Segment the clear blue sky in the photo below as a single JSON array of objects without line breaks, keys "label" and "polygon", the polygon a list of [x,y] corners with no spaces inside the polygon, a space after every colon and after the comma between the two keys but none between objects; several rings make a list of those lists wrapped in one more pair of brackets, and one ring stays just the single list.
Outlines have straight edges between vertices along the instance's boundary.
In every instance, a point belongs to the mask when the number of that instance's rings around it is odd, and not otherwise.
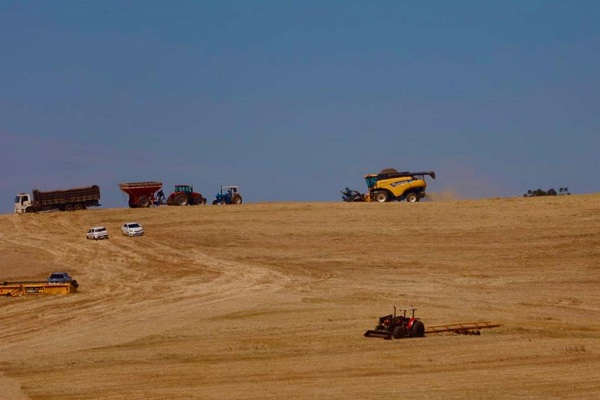
[{"label": "clear blue sky", "polygon": [[499,1],[265,1],[4,1],[0,8],[0,213],[10,213],[15,193],[99,184],[105,207],[127,207],[127,197],[118,189],[118,182],[161,180],[168,194],[174,184],[189,183],[211,200],[221,184],[239,184],[246,201],[341,201],[340,192],[345,186],[365,191],[363,176],[391,166],[401,170],[435,170],[439,178],[430,183],[430,192],[451,191],[464,198],[520,196],[529,189],[569,187],[572,193],[600,192],[600,1]]}]

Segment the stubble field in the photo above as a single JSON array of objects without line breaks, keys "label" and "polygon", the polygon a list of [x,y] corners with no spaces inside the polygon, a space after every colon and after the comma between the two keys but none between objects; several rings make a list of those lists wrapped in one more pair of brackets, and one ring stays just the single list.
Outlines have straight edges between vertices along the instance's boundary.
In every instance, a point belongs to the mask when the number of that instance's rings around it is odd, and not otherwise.
[{"label": "stubble field", "polygon": [[[75,212],[0,216],[0,281],[43,279],[52,271],[69,271],[80,283],[79,293],[65,296],[28,296],[0,299],[0,399],[365,399],[396,398],[425,399],[566,399],[599,399],[600,393],[600,194],[537,198],[510,198],[464,201],[371,204],[323,203],[267,203],[233,206],[161,207],[146,209],[100,209]],[[426,326],[487,320],[503,325],[475,336],[445,334],[391,341],[363,337],[364,330],[373,329],[379,316],[393,312],[392,306],[413,307]],[[131,221],[143,223],[147,235],[133,238],[120,235],[120,224]],[[107,241],[86,241],[85,230],[94,225],[105,225],[112,236]]]}]

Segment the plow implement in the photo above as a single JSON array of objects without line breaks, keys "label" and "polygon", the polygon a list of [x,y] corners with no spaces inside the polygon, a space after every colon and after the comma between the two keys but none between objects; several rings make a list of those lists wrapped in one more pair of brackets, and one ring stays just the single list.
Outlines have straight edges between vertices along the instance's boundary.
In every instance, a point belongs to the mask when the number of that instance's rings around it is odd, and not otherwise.
[{"label": "plow implement", "polygon": [[480,335],[480,329],[488,329],[502,326],[499,324],[495,324],[491,322],[474,322],[472,323],[451,324],[447,325],[431,326],[426,329],[425,334],[434,334],[448,332],[459,334],[468,335]]}]

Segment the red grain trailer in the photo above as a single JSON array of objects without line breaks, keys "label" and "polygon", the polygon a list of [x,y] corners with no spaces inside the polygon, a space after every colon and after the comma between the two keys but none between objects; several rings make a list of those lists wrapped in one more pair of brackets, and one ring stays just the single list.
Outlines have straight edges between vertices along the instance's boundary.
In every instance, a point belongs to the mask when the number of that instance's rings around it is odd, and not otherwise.
[{"label": "red grain trailer", "polygon": [[147,182],[132,182],[119,184],[120,189],[124,192],[129,195],[129,208],[149,207],[153,204],[160,204],[164,202],[164,196],[162,193],[162,182],[149,181]]}]

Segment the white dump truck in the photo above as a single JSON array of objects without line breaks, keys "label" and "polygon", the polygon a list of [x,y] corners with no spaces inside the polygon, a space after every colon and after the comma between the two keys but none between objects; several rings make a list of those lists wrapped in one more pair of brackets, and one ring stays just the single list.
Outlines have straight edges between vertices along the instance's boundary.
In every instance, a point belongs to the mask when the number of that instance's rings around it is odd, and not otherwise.
[{"label": "white dump truck", "polygon": [[27,193],[20,193],[15,197],[14,208],[15,213],[26,213],[53,210],[64,211],[69,211],[82,210],[92,206],[100,206],[100,188],[96,185],[88,187],[84,187],[61,190],[47,191],[33,190],[31,195]]}]

